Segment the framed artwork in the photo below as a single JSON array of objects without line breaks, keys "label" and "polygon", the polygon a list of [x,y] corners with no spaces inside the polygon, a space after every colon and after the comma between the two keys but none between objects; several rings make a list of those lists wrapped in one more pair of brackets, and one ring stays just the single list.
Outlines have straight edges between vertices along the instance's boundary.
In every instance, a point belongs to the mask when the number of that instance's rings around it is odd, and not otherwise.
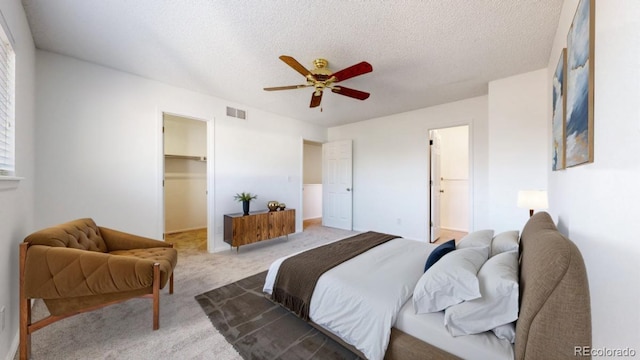
[{"label": "framed artwork", "polygon": [[580,0],[571,26],[567,37],[566,114],[565,137],[566,167],[570,167],[593,162],[594,155],[594,54],[595,0]]},{"label": "framed artwork", "polygon": [[554,73],[552,84],[552,161],[552,171],[565,169],[565,152],[566,102],[566,93],[565,95],[566,86],[567,52],[565,47],[562,51]]}]

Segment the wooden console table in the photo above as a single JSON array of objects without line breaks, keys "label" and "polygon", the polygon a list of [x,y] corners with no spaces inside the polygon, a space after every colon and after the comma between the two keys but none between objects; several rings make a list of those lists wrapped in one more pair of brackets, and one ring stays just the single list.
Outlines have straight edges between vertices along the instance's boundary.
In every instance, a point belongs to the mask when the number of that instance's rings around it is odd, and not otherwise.
[{"label": "wooden console table", "polygon": [[232,247],[236,247],[238,252],[240,246],[287,235],[295,232],[295,209],[286,209],[279,211],[267,211],[269,210],[250,212],[249,216],[241,213],[224,215],[224,241],[231,245]]}]

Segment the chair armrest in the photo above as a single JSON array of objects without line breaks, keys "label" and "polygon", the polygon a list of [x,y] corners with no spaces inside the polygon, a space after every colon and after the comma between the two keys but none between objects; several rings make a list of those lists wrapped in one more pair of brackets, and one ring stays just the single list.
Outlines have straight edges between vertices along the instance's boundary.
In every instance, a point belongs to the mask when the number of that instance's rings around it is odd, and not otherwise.
[{"label": "chair armrest", "polygon": [[50,299],[97,295],[142,289],[151,287],[153,283],[153,266],[155,260],[115,255],[93,251],[69,248],[34,245],[28,248],[25,262],[24,277],[25,295],[29,298],[37,298]]},{"label": "chair armrest", "polygon": [[99,227],[101,235],[107,246],[109,252],[113,251],[122,250],[138,249],[162,247],[173,247],[171,243],[135,235],[103,227]]}]

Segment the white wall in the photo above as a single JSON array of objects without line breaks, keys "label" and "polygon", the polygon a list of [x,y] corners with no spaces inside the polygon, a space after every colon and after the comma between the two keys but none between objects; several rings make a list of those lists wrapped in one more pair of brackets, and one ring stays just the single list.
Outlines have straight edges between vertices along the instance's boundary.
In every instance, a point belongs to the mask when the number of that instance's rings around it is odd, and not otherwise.
[{"label": "white wall", "polygon": [[441,142],[441,187],[444,192],[441,197],[441,227],[447,229],[467,232],[469,229],[469,130],[467,126],[460,126],[436,130],[440,134]]},{"label": "white wall", "polygon": [[206,157],[207,145],[207,136],[206,121],[202,121],[198,119],[191,119],[168,114],[163,114],[164,125],[164,153],[168,155],[193,156],[198,157]]},{"label": "white wall", "polygon": [[328,129],[330,141],[353,139],[353,227],[357,230],[372,230],[390,233],[408,238],[428,241],[428,221],[430,217],[428,200],[429,180],[428,144],[429,130],[446,127],[469,124],[473,149],[473,174],[474,222],[470,225],[471,229],[488,227],[487,168],[487,97],[483,96],[465,100],[332,128]]},{"label": "white wall", "polygon": [[[208,153],[207,173],[214,189],[208,193],[215,199],[210,218],[210,228],[215,230],[215,241],[208,248],[215,251],[230,249],[222,240],[222,214],[240,212],[242,206],[233,199],[234,194],[243,191],[258,194],[258,199],[252,203],[252,209],[266,208],[266,201],[273,199],[290,204],[299,204],[301,200],[302,149],[300,138],[326,142],[326,129],[215,98],[45,51],[37,51],[37,58],[37,164],[37,226],[42,227],[81,217],[92,217],[101,225],[160,239],[163,227],[161,197],[162,161],[161,132],[162,112],[209,120],[208,133],[213,137]],[[247,109],[248,119],[242,120],[226,116],[226,106]],[[302,230],[301,211],[297,211],[297,230]]]},{"label": "white wall", "polygon": [[13,46],[16,56],[16,75],[15,79],[16,93],[15,115],[16,147],[16,175],[25,179],[18,181],[0,181],[0,308],[5,306],[5,328],[0,333],[0,359],[12,359],[18,344],[19,294],[18,278],[19,280],[18,245],[34,228],[34,188],[35,180],[33,131],[35,119],[35,48],[21,3],[17,1],[0,0],[0,8],[15,42]]},{"label": "white wall", "polygon": [[[550,212],[559,223],[560,230],[571,238],[581,250],[587,267],[591,297],[594,348],[621,348],[631,347],[640,352],[640,308],[637,303],[640,296],[640,243],[637,236],[640,231],[637,208],[640,200],[640,140],[640,3],[636,0],[596,1],[595,52],[595,144],[594,163],[548,173]],[[578,1],[567,0],[564,5],[553,48],[550,54],[547,77],[551,78],[561,50],[566,44],[566,38]],[[551,119],[551,109],[549,105],[547,119]]]},{"label": "white wall", "polygon": [[314,219],[322,217],[322,196],[323,184],[304,184],[303,191],[303,220]]},{"label": "white wall", "polygon": [[529,216],[529,210],[517,208],[517,194],[519,190],[545,190],[549,171],[550,141],[548,134],[550,123],[547,110],[550,104],[548,72],[543,69],[495,81],[489,83],[489,137],[488,141],[489,157],[489,189],[491,226],[497,232],[508,230],[521,230]]}]

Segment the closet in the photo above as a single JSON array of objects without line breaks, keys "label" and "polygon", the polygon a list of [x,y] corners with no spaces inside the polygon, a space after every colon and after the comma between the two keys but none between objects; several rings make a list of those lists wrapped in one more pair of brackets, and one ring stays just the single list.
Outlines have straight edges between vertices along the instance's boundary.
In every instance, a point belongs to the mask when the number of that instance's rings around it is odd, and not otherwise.
[{"label": "closet", "polygon": [[303,140],[303,220],[322,219],[322,144],[306,140]]},{"label": "closet", "polygon": [[207,228],[207,195],[206,122],[172,115],[164,114],[163,119],[164,145],[164,199],[165,233],[169,234],[174,233]]}]

